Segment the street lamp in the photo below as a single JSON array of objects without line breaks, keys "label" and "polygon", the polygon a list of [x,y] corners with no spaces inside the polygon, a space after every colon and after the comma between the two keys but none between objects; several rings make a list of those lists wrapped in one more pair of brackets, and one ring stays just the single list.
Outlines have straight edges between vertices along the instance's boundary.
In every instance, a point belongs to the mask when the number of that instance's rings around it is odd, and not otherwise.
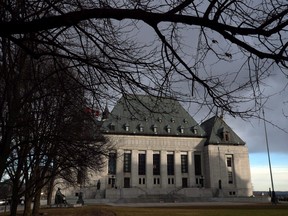
[{"label": "street lamp", "polygon": [[270,174],[271,184],[272,188],[271,197],[271,201],[274,205],[275,204],[277,203],[276,194],[275,194],[273,178],[272,171],[270,155],[270,151],[269,148],[267,132],[266,123],[265,117],[264,108],[262,109],[263,115],[264,127],[265,135],[266,145],[267,149],[268,159]]}]

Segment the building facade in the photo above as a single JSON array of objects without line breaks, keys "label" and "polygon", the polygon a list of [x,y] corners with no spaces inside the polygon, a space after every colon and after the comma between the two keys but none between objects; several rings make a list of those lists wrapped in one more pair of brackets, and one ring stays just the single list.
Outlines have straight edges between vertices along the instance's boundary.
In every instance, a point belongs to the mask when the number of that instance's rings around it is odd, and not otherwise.
[{"label": "building facade", "polygon": [[112,199],[148,197],[176,197],[180,198],[207,197],[248,197],[252,195],[252,190],[248,152],[245,142],[229,127],[221,117],[215,116],[199,125],[181,105],[177,100],[139,95],[120,99],[109,115],[105,114],[106,118],[103,120],[102,131],[112,144],[114,150],[110,152],[107,161],[107,165],[103,172],[91,174],[91,181],[88,186],[82,188],[87,198],[101,198]]}]

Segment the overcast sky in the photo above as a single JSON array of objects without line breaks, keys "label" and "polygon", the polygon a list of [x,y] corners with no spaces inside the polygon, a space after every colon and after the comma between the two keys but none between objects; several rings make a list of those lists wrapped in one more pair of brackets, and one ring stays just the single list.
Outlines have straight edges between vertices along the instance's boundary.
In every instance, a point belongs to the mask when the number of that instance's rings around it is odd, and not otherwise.
[{"label": "overcast sky", "polygon": [[[266,104],[265,114],[267,122],[266,124],[267,128],[268,146],[269,146],[274,187],[276,191],[288,191],[288,133],[287,135],[288,127],[288,118],[285,117],[283,113],[288,112],[288,106],[287,102],[288,100],[287,91],[286,93],[282,91],[283,86],[287,85],[287,78],[280,75],[276,76],[272,76],[267,82],[270,85],[265,87],[267,91],[273,92],[276,94],[268,100]],[[229,125],[246,143],[249,149],[252,181],[254,190],[267,190],[272,187],[271,182],[268,159],[266,140],[265,138],[264,121],[257,119],[252,119],[248,121],[243,121],[242,119],[225,116],[225,120]]]},{"label": "overcast sky", "polygon": [[[246,143],[248,147],[250,160],[252,184],[255,191],[267,191],[272,188],[269,167],[267,149],[264,126],[264,121],[257,119],[245,120],[245,121],[239,118],[235,118],[228,115],[224,115],[224,120]],[[283,106],[280,106],[283,100],[282,96],[277,96],[277,95],[268,102],[272,109],[265,109],[266,120],[271,122],[278,127],[266,122],[267,129],[268,143],[270,154],[272,173],[275,191],[288,191],[288,134],[281,129],[288,130],[287,118],[284,117],[282,111]],[[201,122],[201,115],[196,115],[199,117],[194,119]]]},{"label": "overcast sky", "polygon": [[[270,157],[272,172],[272,177],[275,191],[288,191],[288,118],[284,116],[288,114],[288,96],[282,88],[286,85],[287,79],[281,75],[271,77],[266,82],[270,84],[266,86],[264,91],[270,94],[275,94],[265,103],[265,115],[268,141],[268,145],[270,152]],[[235,118],[224,113],[224,120],[246,143],[248,147],[250,160],[252,184],[254,191],[267,191],[272,187],[268,159],[267,146],[265,136],[264,121],[259,119],[247,119]],[[202,110],[195,115],[195,104],[191,104],[185,107],[188,111],[195,119],[199,123],[208,118],[207,114],[208,112],[207,107],[202,107]],[[212,117],[212,113],[209,117]]]},{"label": "overcast sky", "polygon": [[[264,95],[272,95],[267,101],[264,108],[267,129],[268,145],[270,150],[272,173],[275,191],[288,191],[288,85],[288,77],[281,72],[277,66],[270,68],[271,75],[262,83],[260,83],[260,88]],[[263,120],[255,119],[246,119],[245,121],[240,118],[235,118],[224,114],[224,119],[229,126],[246,142],[249,150],[251,169],[252,183],[255,191],[263,190],[266,191],[271,187],[271,181],[269,169],[267,149]],[[211,70],[214,74],[237,71],[240,67],[242,72],[238,75],[238,80],[247,79],[249,73],[247,68],[241,68],[242,58],[236,58],[241,55],[239,53],[233,56],[234,61],[228,62],[218,61],[212,56],[207,56],[207,64],[212,62]],[[193,112],[193,105],[191,105],[189,112],[200,123],[207,110],[199,113],[195,116]],[[236,49],[232,48],[231,50],[232,54]],[[221,39],[217,39],[221,44]],[[249,90],[247,90],[246,94],[249,94]]]},{"label": "overcast sky", "polygon": [[[288,78],[277,67],[270,68],[271,74],[260,87],[264,95],[274,95],[265,103],[265,116],[267,129],[268,141],[270,152],[273,177],[275,189],[277,191],[288,191],[288,118],[283,115],[288,116]],[[228,115],[224,115],[224,119],[229,126],[245,141],[249,149],[251,169],[252,183],[255,190],[263,190],[268,191],[271,186],[271,182],[268,161],[267,151],[264,128],[264,121],[257,119],[253,119],[243,120],[239,118],[234,118]],[[233,54],[231,61],[221,61],[212,54],[206,57],[205,67],[207,66],[205,73],[209,72],[214,75],[222,75],[226,73],[241,71],[237,76],[237,81],[241,81],[249,79],[249,72],[246,67],[241,67],[245,58],[236,46],[227,44],[225,40],[218,35],[211,33],[211,38],[216,39],[217,43],[216,49],[223,52],[227,51]],[[181,42],[185,48],[185,61],[193,63],[195,56],[195,49],[197,46],[199,31],[193,29],[182,32],[183,39]],[[207,108],[203,107],[196,115],[195,110],[196,104],[183,105],[187,110],[195,119],[199,123],[207,119]],[[140,23],[139,28],[139,39],[145,43],[155,34],[151,29]],[[184,92],[191,93],[191,86],[182,82],[175,87]],[[236,77],[227,77],[228,81]],[[204,72],[199,67],[200,74]],[[247,94],[252,93],[247,90]]]}]

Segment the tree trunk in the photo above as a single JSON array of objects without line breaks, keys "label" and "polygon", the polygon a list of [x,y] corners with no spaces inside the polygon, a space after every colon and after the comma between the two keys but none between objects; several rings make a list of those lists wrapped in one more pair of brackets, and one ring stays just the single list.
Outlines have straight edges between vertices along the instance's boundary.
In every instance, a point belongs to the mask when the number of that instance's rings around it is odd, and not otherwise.
[{"label": "tree trunk", "polygon": [[[1,148],[0,155],[0,180],[1,180],[6,167],[7,158],[8,158],[10,151],[9,152],[10,149],[11,133],[6,133],[12,130],[9,129],[11,128],[7,128],[6,121],[9,116],[7,112],[7,108],[4,100],[7,95],[3,93],[3,95],[0,95],[3,104],[0,108],[2,109],[0,110],[1,114],[0,116],[1,122],[1,135],[0,150]],[[7,58],[6,60],[7,54],[7,50],[8,44],[7,46],[7,41],[5,38],[1,37],[2,47],[1,52],[3,64],[2,62],[1,67],[1,72],[5,77],[7,74]],[[9,87],[7,84],[8,89],[9,91]]]},{"label": "tree trunk", "polygon": [[18,192],[19,194],[19,178],[17,176],[18,172],[16,172],[16,174],[15,178],[12,182],[12,196],[10,202],[10,215],[12,216],[16,216],[17,212],[17,210],[19,199]]},{"label": "tree trunk", "polygon": [[[7,138],[5,139],[3,138],[1,142],[0,147],[1,151],[0,152],[0,179],[2,179],[3,174],[5,170],[6,166],[7,159],[9,155],[10,151],[10,143],[12,142],[8,141],[7,142]],[[3,128],[0,129],[3,130]]]},{"label": "tree trunk", "polygon": [[47,205],[50,206],[52,205],[52,196],[54,181],[54,177],[52,177],[49,181],[47,187]]},{"label": "tree trunk", "polygon": [[52,205],[52,190],[48,190],[47,193],[47,205],[50,206]]},{"label": "tree trunk", "polygon": [[33,208],[32,215],[34,216],[38,216],[39,214],[40,206],[41,190],[38,190],[35,195]]},{"label": "tree trunk", "polygon": [[12,196],[11,200],[10,203],[11,201],[10,206],[10,216],[16,216],[17,214],[18,201],[17,197],[15,200],[14,196]]},{"label": "tree trunk", "polygon": [[33,215],[30,213],[32,213],[31,209],[32,199],[30,196],[29,198],[25,196],[25,200],[24,209],[23,216],[29,216]]}]

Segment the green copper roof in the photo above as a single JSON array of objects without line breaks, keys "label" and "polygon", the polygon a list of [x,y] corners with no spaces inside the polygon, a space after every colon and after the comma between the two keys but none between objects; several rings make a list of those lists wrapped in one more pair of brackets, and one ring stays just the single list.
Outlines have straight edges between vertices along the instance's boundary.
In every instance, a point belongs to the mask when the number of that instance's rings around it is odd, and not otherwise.
[{"label": "green copper roof", "polygon": [[207,138],[206,145],[211,144],[235,145],[245,145],[245,142],[229,127],[221,117],[215,116],[202,123],[201,126],[206,132],[207,134]]},{"label": "green copper roof", "polygon": [[104,133],[119,134],[151,135],[165,136],[205,137],[205,132],[180,104],[178,101],[170,98],[162,98],[145,95],[128,95],[126,98],[122,97],[117,103],[102,126]]}]

